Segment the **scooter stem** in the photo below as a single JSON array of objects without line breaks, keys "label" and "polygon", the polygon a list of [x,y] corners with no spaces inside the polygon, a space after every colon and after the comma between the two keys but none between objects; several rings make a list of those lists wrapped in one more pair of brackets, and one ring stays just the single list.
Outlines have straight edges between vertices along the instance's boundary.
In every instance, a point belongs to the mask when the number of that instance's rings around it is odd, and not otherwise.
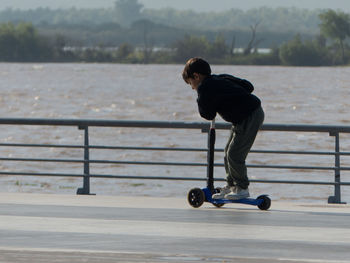
[{"label": "scooter stem", "polygon": [[211,119],[211,123],[210,127],[211,129],[215,129],[215,117],[212,121]]}]

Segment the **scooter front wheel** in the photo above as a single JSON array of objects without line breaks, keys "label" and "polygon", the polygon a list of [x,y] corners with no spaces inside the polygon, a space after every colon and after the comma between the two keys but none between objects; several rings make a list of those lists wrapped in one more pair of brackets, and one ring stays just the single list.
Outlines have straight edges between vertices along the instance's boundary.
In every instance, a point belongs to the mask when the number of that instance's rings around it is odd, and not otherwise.
[{"label": "scooter front wheel", "polygon": [[271,200],[268,196],[264,195],[260,196],[256,199],[258,200],[262,200],[262,201],[258,206],[259,209],[262,210],[268,210],[270,208],[271,204]]},{"label": "scooter front wheel", "polygon": [[224,203],[213,203],[214,206],[218,208],[222,208],[220,207],[224,206]]},{"label": "scooter front wheel", "polygon": [[201,206],[204,203],[205,199],[205,195],[201,188],[194,188],[190,190],[188,194],[188,201],[189,203],[192,207],[197,208]]},{"label": "scooter front wheel", "polygon": [[[212,203],[215,207],[220,208],[225,205],[223,204],[225,203]],[[214,193],[215,194],[216,193],[220,193],[221,189],[222,188],[219,187],[215,188]]]}]

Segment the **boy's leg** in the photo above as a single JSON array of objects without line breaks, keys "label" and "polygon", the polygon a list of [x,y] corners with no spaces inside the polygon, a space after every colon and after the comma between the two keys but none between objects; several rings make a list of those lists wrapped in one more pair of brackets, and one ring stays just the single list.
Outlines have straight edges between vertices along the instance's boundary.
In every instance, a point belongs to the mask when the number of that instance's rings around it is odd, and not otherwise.
[{"label": "boy's leg", "polygon": [[233,186],[234,184],[234,180],[233,182],[232,177],[229,176],[230,172],[228,160],[228,150],[232,141],[233,141],[234,135],[234,127],[231,128],[231,129],[229,138],[224,150],[224,163],[225,169],[227,180],[227,185],[229,186]]},{"label": "boy's leg", "polygon": [[226,158],[229,174],[227,178],[227,182],[234,181],[236,185],[243,189],[247,189],[249,185],[249,180],[247,174],[247,170],[245,162],[247,156],[255,140],[257,133],[261,126],[263,122],[264,118],[264,113],[261,107],[260,107],[251,114],[251,116],[241,123],[235,126],[235,134],[234,138],[230,140],[227,150],[227,158]]},{"label": "boy's leg", "polygon": [[224,159],[225,169],[227,177],[227,181],[226,186],[222,187],[218,193],[214,193],[212,197],[214,199],[221,199],[225,197],[225,195],[229,194],[229,193],[233,192],[234,186],[234,182],[232,179],[232,177],[229,177],[229,171],[228,154],[227,154],[230,144],[234,137],[234,132],[233,127],[230,132],[230,134],[229,139],[224,151],[225,155]]}]

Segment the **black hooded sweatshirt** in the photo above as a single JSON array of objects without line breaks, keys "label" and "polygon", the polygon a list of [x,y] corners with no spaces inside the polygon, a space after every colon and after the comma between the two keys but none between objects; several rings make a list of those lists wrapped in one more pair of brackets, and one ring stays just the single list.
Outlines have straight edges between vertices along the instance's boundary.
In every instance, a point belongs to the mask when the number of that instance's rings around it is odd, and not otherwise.
[{"label": "black hooded sweatshirt", "polygon": [[221,75],[211,75],[204,79],[197,89],[198,95],[197,101],[199,112],[202,117],[208,120],[214,119],[217,113],[226,121],[230,122],[234,125],[238,124],[248,117],[252,112],[261,106],[261,101],[256,96],[250,93],[255,89],[249,81],[226,74]]}]

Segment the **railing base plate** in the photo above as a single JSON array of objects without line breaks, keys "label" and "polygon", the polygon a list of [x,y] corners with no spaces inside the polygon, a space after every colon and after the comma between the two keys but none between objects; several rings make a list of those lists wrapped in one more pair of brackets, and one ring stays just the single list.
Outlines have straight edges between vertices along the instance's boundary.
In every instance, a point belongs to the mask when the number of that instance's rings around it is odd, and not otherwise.
[{"label": "railing base plate", "polygon": [[76,194],[79,195],[97,195],[93,193],[89,193],[89,191],[87,191],[83,188],[78,188]]},{"label": "railing base plate", "polygon": [[334,196],[329,196],[328,199],[328,203],[331,204],[347,204],[346,202],[342,202],[337,198]]}]

